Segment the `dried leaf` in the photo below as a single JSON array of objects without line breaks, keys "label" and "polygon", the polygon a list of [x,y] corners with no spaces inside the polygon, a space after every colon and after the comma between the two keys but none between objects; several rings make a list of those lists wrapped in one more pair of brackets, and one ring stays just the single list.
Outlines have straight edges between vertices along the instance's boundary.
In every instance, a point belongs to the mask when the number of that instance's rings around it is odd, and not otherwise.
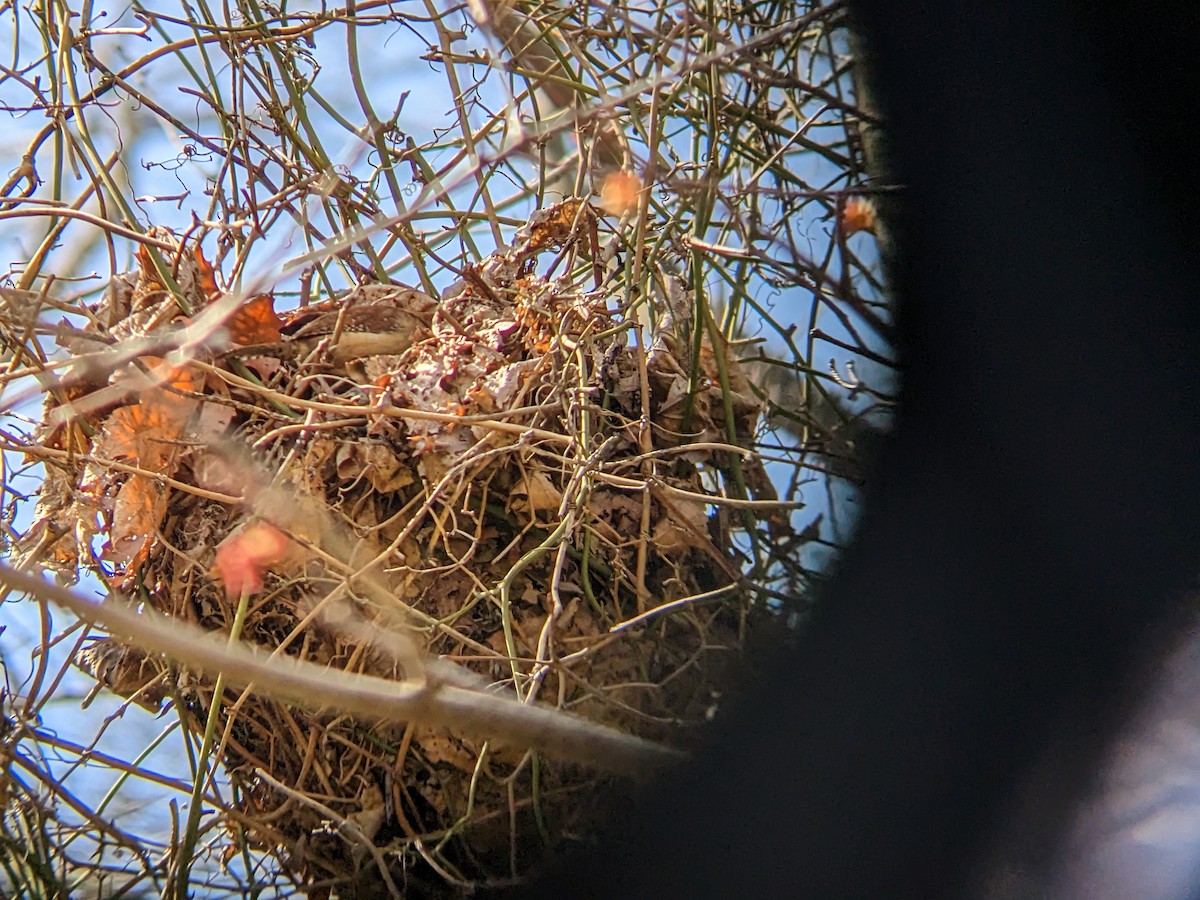
[{"label": "dried leaf", "polygon": [[518,235],[518,245],[522,245],[525,253],[536,253],[548,248],[561,245],[569,239],[585,201],[578,199],[570,199],[534,213]]},{"label": "dried leaf", "polygon": [[415,728],[414,743],[420,747],[422,754],[430,764],[447,764],[465,773],[471,773],[475,770],[478,754],[472,751],[446,727],[420,725]]},{"label": "dried leaf", "polygon": [[[557,511],[562,501],[562,494],[542,470],[525,471],[522,481],[511,491],[514,498],[514,508],[526,508],[533,512],[549,510]],[[525,498],[523,503],[517,498]]]},{"label": "dried leaf", "polygon": [[135,571],[144,562],[166,511],[167,501],[167,492],[162,485],[145,476],[133,475],[119,488],[113,511],[109,542],[103,553],[103,558],[112,561],[120,574]]},{"label": "dried leaf", "polygon": [[[203,375],[186,367],[179,367],[162,374],[164,386],[146,391],[138,403],[116,409],[104,422],[97,453],[100,458],[127,461],[154,475],[174,476],[179,452],[179,437],[200,403],[168,390],[167,385],[178,391],[195,392],[203,386]],[[168,496],[166,487],[149,475],[134,473],[118,490],[113,510],[108,544],[103,555],[115,564],[118,574],[136,570],[144,560],[165,514]],[[80,486],[85,493],[101,494],[112,473],[101,465],[90,465]],[[153,374],[158,375],[162,365],[149,360]]]},{"label": "dried leaf", "polygon": [[681,553],[692,547],[703,549],[711,544],[707,528],[707,516],[705,504],[688,500],[673,499],[666,506],[664,512],[653,525],[651,539],[657,548],[666,553]]},{"label": "dried leaf", "polygon": [[399,458],[384,444],[372,443],[363,445],[368,466],[365,473],[374,490],[383,493],[392,493],[413,483],[415,478],[411,468],[402,464]]},{"label": "dried leaf", "polygon": [[[164,471],[166,458],[175,449],[170,445],[176,441],[197,407],[199,402],[173,392],[198,392],[203,384],[203,375],[186,367],[170,371],[164,381],[172,390],[160,386],[143,393],[138,403],[116,409],[105,422],[97,454],[106,458],[135,460],[140,467],[158,473],[170,474]],[[157,367],[152,367],[152,374],[158,375]]]},{"label": "dried leaf", "polygon": [[[135,295],[134,304],[135,309],[143,305],[145,297],[152,293],[164,290],[160,277],[155,266],[150,248],[145,244],[139,244],[135,252],[135,256],[138,267],[138,276],[134,291]],[[148,236],[166,239],[171,235],[166,229],[151,229]],[[156,233],[161,231],[166,233]]]},{"label": "dried leaf", "polygon": [[212,266],[206,259],[200,246],[196,243],[193,247],[193,254],[196,262],[197,272],[197,286],[206,299],[212,299],[220,292],[215,279],[215,272]]},{"label": "dried leaf", "polygon": [[289,477],[302,495],[319,497],[323,495],[325,486],[330,478],[335,477],[332,463],[335,457],[338,445],[336,441],[324,434],[310,441],[302,457],[295,460],[288,470]]},{"label": "dried leaf", "polygon": [[211,402],[203,402],[199,413],[185,433],[189,443],[213,443],[221,438],[228,429],[234,418],[235,412],[232,406]]},{"label": "dried leaf", "polygon": [[240,346],[275,343],[281,340],[281,327],[283,323],[273,308],[274,297],[269,294],[260,294],[251,298],[241,305],[229,319],[226,326],[232,342]]}]

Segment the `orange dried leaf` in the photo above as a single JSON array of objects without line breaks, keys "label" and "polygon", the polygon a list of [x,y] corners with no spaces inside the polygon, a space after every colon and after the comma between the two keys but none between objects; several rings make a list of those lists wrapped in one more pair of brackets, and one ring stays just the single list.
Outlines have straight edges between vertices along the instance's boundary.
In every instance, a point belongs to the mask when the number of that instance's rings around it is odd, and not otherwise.
[{"label": "orange dried leaf", "polygon": [[244,593],[253,595],[262,589],[264,572],[273,564],[283,559],[288,551],[289,539],[282,531],[266,522],[257,522],[232,535],[217,548],[213,574],[221,580],[229,597],[238,597]]},{"label": "orange dried leaf", "polygon": [[[172,474],[170,464],[175,454],[175,443],[197,407],[197,402],[156,387],[142,396],[140,403],[115,410],[104,423],[102,438],[99,448],[99,456],[121,460],[134,460],[140,467],[157,474]],[[194,373],[178,373],[173,373],[173,385],[183,390],[194,390],[200,386],[202,377]]]},{"label": "orange dried leaf", "polygon": [[152,479],[139,475],[133,475],[118,491],[113,512],[109,541],[104,556],[115,564],[118,575],[137,569],[145,559],[167,509],[167,494]]},{"label": "orange dried leaf", "polygon": [[643,185],[641,179],[632,172],[621,170],[610,174],[604,179],[600,191],[600,207],[606,212],[612,215],[623,215],[634,210],[637,206]]},{"label": "orange dried leaf", "polygon": [[193,247],[193,254],[197,265],[198,277],[198,286],[204,297],[211,300],[220,292],[215,279],[215,272],[212,266],[206,259],[200,246],[196,243]]},{"label": "orange dried leaf", "polygon": [[844,237],[848,237],[860,231],[865,231],[876,234],[877,212],[873,201],[864,197],[851,197],[844,205],[839,222],[839,228]]},{"label": "orange dried leaf", "polygon": [[141,443],[139,438],[141,422],[143,417],[140,405],[118,408],[113,412],[105,423],[100,455],[117,460],[136,460],[140,458]]},{"label": "orange dried leaf", "polygon": [[282,321],[273,309],[273,296],[266,294],[259,294],[246,301],[229,319],[227,326],[232,342],[242,346],[280,342]]},{"label": "orange dried leaf", "polygon": [[145,293],[164,290],[149,247],[140,243],[135,252],[135,256],[139,269],[138,286],[140,291]]},{"label": "orange dried leaf", "polygon": [[583,206],[583,200],[571,199],[535,213],[527,225],[528,235],[525,248],[528,252],[536,252],[554,246],[560,245],[570,237]]},{"label": "orange dried leaf", "polygon": [[[199,392],[203,388],[205,380],[204,374],[193,367],[185,365],[172,368],[164,374],[161,366],[154,367],[152,371],[156,378],[162,378],[163,382],[179,392]],[[171,396],[168,392],[157,392],[164,397]]]}]

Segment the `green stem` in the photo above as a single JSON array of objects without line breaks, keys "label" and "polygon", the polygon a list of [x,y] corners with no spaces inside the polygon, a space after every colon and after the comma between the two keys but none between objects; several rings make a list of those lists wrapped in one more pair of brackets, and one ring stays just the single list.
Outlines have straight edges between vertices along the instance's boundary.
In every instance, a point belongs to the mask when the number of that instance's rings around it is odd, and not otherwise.
[{"label": "green stem", "polygon": [[[178,870],[174,894],[177,900],[187,900],[191,868],[198,835],[204,790],[209,778],[209,761],[219,720],[224,686],[224,675],[219,675],[216,681],[208,714],[197,766],[187,821],[179,849]],[[240,597],[229,639],[229,646],[236,644],[243,628],[249,604],[249,591],[244,591]]]}]

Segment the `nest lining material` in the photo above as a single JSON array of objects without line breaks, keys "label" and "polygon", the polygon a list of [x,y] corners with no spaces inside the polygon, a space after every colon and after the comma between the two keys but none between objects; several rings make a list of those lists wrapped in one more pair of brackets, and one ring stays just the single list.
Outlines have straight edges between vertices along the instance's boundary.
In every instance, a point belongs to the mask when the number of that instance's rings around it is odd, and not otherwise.
[{"label": "nest lining material", "polygon": [[[755,613],[738,585],[741,567],[717,485],[733,471],[767,511],[774,497],[760,463],[729,444],[748,445],[760,408],[733,359],[703,341],[700,378],[691,379],[682,329],[666,325],[643,354],[607,291],[582,289],[593,270],[581,263],[578,277],[536,274],[539,253],[595,254],[595,217],[587,203],[569,201],[536,214],[510,246],[488,257],[440,299],[394,285],[365,284],[347,295],[275,317],[269,298],[255,298],[227,322],[225,346],[170,370],[148,352],[118,375],[81,365],[49,399],[41,433],[47,477],[25,554],[65,573],[91,566],[163,614],[228,634],[244,600],[241,640],[326,666],[399,680],[414,678],[427,655],[446,657],[527,703],[548,704],[656,741],[679,742],[710,713]],[[415,722],[375,722],[226,689],[219,708],[219,757],[239,792],[229,816],[319,895],[324,886],[373,883],[385,893],[418,857],[450,887],[513,877],[531,865],[545,846],[582,829],[608,779],[578,766],[485,742],[489,736]],[[172,264],[181,295],[169,294],[147,253],[136,274],[115,280],[107,302],[71,349],[94,354],[100,334],[153,343],[220,296],[203,256],[178,251]],[[194,732],[202,731],[213,701],[213,680],[107,638],[83,653],[80,661],[100,682],[152,709],[174,696]],[[686,309],[689,298],[671,281],[672,306]],[[135,376],[154,386],[129,393]]]}]

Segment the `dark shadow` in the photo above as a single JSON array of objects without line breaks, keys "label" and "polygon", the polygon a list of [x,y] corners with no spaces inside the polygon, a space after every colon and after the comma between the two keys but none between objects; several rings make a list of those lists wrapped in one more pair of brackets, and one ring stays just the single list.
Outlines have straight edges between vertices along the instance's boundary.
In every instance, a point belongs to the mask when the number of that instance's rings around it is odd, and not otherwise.
[{"label": "dark shadow", "polygon": [[1049,842],[1114,724],[1155,624],[1176,605],[1200,558],[1200,285],[1195,214],[1200,178],[1190,126],[1200,99],[1192,74],[1200,39],[1190,7],[1135,7],[1125,21],[1091,6],[1024,0],[993,4],[865,0],[853,6],[878,59],[878,87],[894,139],[897,169],[908,187],[901,208],[904,239],[898,271],[905,373],[900,425],[875,477],[858,541],[798,652],[776,661],[771,677],[731,710],[710,752],[642,796],[637,814],[613,824],[603,850],[566,859],[526,893],[529,897],[928,897],[967,894],[967,869],[1019,778],[1051,739],[1058,749],[1060,779],[1037,825]]}]

